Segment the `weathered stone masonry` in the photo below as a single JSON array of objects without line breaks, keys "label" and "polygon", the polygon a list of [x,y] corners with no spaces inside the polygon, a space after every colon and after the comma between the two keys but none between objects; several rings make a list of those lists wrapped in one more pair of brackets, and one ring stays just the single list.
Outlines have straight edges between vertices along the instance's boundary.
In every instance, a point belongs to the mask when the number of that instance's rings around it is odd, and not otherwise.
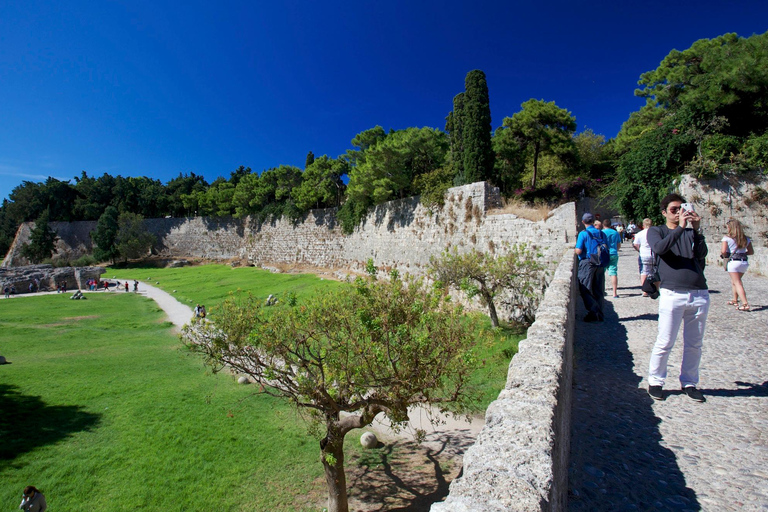
[{"label": "weathered stone masonry", "polygon": [[[344,235],[336,222],[334,209],[312,210],[302,222],[294,224],[285,219],[260,224],[253,219],[166,218],[145,220],[148,229],[158,237],[157,253],[168,258],[247,259],[257,265],[280,263],[313,265],[321,267],[362,270],[367,260],[372,258],[377,266],[419,274],[429,262],[429,258],[450,247],[466,250],[473,247],[483,251],[503,250],[503,244],[526,242],[536,244],[554,270],[558,258],[556,254],[564,243],[574,242],[576,234],[575,208],[573,204],[564,205],[553,211],[545,221],[533,222],[510,214],[488,215],[488,209],[499,202],[498,190],[481,182],[449,189],[443,209],[432,212],[420,205],[418,198],[409,198],[390,202],[376,207],[352,234]],[[89,234],[96,226],[96,222],[75,222],[71,223],[50,223],[60,236],[57,251],[62,258],[74,259],[93,250]],[[28,239],[32,223],[22,225],[3,265],[14,266],[27,263],[19,256],[19,249]]]}]

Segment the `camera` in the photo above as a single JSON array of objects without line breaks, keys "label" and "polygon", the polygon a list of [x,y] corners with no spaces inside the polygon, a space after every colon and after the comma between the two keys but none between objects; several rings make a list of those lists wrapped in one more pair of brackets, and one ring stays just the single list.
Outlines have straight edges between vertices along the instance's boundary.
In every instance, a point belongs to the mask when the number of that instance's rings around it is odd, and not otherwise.
[{"label": "camera", "polygon": [[682,203],[681,206],[680,205],[682,211],[694,212],[694,207],[692,203]]}]

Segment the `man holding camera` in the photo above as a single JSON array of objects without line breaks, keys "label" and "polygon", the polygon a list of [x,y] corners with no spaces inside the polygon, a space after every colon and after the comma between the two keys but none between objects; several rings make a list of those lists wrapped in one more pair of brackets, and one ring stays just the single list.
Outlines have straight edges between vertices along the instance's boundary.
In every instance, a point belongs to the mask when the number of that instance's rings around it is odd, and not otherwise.
[{"label": "man holding camera", "polygon": [[658,334],[650,359],[648,380],[649,384],[648,393],[655,400],[665,400],[662,390],[667,372],[667,361],[682,323],[684,345],[680,376],[680,381],[684,394],[697,402],[705,402],[705,397],[697,388],[703,338],[710,301],[704,272],[707,249],[704,236],[698,232],[701,218],[679,194],[668,194],[661,202],[661,210],[667,224],[650,228],[646,237],[658,261],[658,272],[661,280],[659,305]]}]

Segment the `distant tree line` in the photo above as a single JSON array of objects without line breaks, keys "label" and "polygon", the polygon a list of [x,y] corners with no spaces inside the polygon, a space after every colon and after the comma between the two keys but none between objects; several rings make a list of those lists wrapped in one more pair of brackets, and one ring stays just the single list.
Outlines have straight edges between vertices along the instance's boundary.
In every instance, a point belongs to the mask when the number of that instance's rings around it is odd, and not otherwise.
[{"label": "distant tree line", "polygon": [[352,148],[335,158],[308,152],[304,169],[283,164],[257,173],[244,165],[210,183],[196,173],[182,174],[166,183],[148,177],[90,176],[84,171],[70,183],[50,178],[43,183],[25,182],[16,187],[0,207],[0,252],[6,252],[20,223],[37,219],[46,211],[49,221],[99,220],[109,207],[146,218],[170,216],[253,216],[261,220],[283,216],[295,221],[314,208],[338,207],[338,218],[345,232],[351,232],[372,206],[397,198],[419,195],[427,206],[440,204],[447,187],[485,180],[501,188],[503,196],[552,203],[603,193],[617,198],[617,207],[629,218],[656,216],[659,197],[665,194],[676,176],[686,172],[702,177],[764,173],[768,156],[768,33],[744,38],[733,34],[697,41],[688,50],[670,52],[657,69],[641,74],[636,95],[648,99],[645,106],[630,115],[615,138],[609,140],[587,128],[577,134],[574,114],[550,101],[529,99],[492,133],[489,91],[485,74],[478,69],[467,73],[463,91],[455,96],[443,130],[427,127],[390,130],[377,126],[357,134],[351,141]]}]

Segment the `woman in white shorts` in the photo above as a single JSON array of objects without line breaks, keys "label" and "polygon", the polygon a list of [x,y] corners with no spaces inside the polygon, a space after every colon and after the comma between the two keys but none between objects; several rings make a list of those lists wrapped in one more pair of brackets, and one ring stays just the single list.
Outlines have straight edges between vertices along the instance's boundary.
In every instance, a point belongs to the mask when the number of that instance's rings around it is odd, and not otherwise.
[{"label": "woman in white shorts", "polygon": [[[727,304],[737,306],[740,311],[750,311],[742,281],[742,277],[747,270],[749,265],[747,256],[754,253],[751,240],[744,235],[743,228],[740,222],[735,219],[731,219],[726,223],[727,233],[722,240],[721,257],[726,260],[726,268],[731,279],[732,293],[733,299]],[[741,299],[741,305],[738,304]]]}]

